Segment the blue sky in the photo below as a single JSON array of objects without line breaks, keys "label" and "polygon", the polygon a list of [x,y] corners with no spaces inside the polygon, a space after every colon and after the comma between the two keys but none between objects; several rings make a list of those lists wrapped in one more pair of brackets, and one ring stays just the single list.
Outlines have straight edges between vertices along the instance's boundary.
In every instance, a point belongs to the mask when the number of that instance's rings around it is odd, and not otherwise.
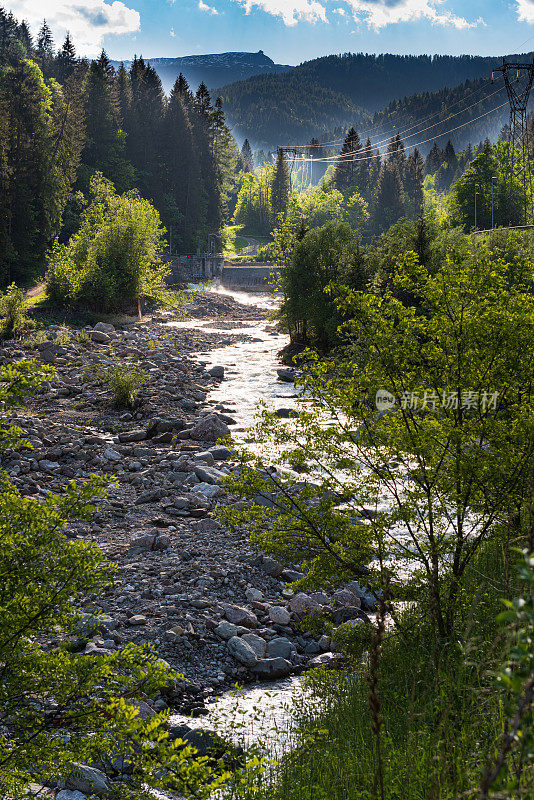
[{"label": "blue sky", "polygon": [[183,55],[238,50],[256,51],[262,49],[278,63],[294,64],[321,55],[343,52],[444,53],[500,54],[534,49],[534,0],[75,0],[0,0],[0,4],[11,10],[20,19],[26,18],[34,31],[45,16],[59,42],[69,29],[80,54],[93,56],[104,46],[112,58],[129,59],[135,52],[146,57]]}]

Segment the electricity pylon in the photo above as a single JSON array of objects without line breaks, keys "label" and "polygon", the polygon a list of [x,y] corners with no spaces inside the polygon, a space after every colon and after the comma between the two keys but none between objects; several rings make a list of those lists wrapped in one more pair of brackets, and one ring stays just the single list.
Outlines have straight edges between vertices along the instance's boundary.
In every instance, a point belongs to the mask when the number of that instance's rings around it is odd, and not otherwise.
[{"label": "electricity pylon", "polygon": [[[502,73],[509,100],[510,114],[509,163],[506,185],[506,193],[509,216],[512,216],[512,194],[517,184],[522,187],[521,204],[523,209],[524,223],[528,221],[529,204],[532,200],[531,171],[529,161],[528,143],[526,138],[527,126],[527,109],[530,93],[534,79],[534,63],[507,62],[503,60],[503,65],[492,72],[492,80],[495,72]],[[509,219],[510,225],[513,220]]]}]

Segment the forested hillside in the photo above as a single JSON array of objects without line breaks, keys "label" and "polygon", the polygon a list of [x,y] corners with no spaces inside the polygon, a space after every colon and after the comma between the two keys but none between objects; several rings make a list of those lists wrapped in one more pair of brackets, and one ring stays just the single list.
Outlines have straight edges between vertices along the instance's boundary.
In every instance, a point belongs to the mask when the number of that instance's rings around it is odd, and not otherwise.
[{"label": "forested hillside", "polygon": [[209,235],[218,233],[224,219],[227,194],[240,155],[225,121],[220,100],[213,103],[204,83],[193,93],[183,76],[177,80],[169,98],[165,98],[158,73],[141,58],[134,60],[128,72],[122,67],[116,72],[105,53],[91,63],[77,57],[69,35],[58,51],[46,22],[34,43],[26,25],[0,9],[0,282],[28,281],[43,270],[46,252],[56,237],[65,242],[79,227],[81,215],[89,202],[91,176],[99,172],[112,182],[118,192],[137,189],[142,196],[154,203],[166,228],[171,228],[175,245],[185,252],[205,245]]},{"label": "forested hillside", "polygon": [[[229,119],[239,133],[245,132],[256,145],[271,147],[286,143],[289,138],[302,143],[312,136],[319,136],[339,125],[347,127],[359,122],[354,113],[355,106],[361,116],[378,111],[391,102],[404,102],[403,98],[422,95],[466,83],[489,78],[493,69],[501,63],[501,59],[492,57],[414,56],[348,54],[339,56],[330,56],[304,63],[289,72],[259,76],[225,87],[221,91]],[[334,108],[317,108],[323,91],[334,101]]]}]

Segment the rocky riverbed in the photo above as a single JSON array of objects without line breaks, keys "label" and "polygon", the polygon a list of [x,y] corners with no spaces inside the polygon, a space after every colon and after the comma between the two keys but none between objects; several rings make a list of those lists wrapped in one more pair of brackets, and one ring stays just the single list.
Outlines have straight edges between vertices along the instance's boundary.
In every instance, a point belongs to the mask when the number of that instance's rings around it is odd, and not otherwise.
[{"label": "rocky riverbed", "polygon": [[[214,517],[218,505],[239,502],[227,494],[220,481],[235,469],[234,451],[216,442],[243,423],[234,394],[232,403],[225,403],[225,385],[232,382],[232,372],[222,360],[226,349],[235,354],[237,344],[264,346],[271,330],[274,346],[279,342],[263,310],[214,293],[202,293],[190,304],[188,324],[176,321],[171,313],[117,326],[102,322],[81,331],[50,326],[44,333],[19,342],[6,342],[0,352],[1,363],[32,357],[54,366],[57,374],[25,408],[9,419],[22,428],[34,449],[6,453],[2,465],[23,494],[43,497],[50,491],[60,491],[68,479],[82,481],[97,472],[117,478],[93,520],[70,525],[69,536],[97,542],[105,555],[119,566],[116,581],[104,595],[88,599],[75,643],[90,658],[92,654],[112,652],[130,642],[152,644],[163,659],[187,677],[178,690],[161,695],[155,702],[156,711],[169,707],[192,716],[203,716],[211,696],[230,684],[285,678],[317,663],[336,660],[329,637],[315,636],[300,627],[302,616],[310,611],[324,612],[335,622],[361,623],[372,600],[356,582],[330,593],[295,594],[287,584],[299,577],[299,565],[284,565],[251,549],[245,531],[229,532]],[[116,411],[101,375],[120,359],[133,359],[149,376],[132,411]],[[284,370],[279,384],[286,387],[292,376]],[[262,338],[254,335],[256,327],[268,333]],[[214,352],[219,361],[210,367]]]}]

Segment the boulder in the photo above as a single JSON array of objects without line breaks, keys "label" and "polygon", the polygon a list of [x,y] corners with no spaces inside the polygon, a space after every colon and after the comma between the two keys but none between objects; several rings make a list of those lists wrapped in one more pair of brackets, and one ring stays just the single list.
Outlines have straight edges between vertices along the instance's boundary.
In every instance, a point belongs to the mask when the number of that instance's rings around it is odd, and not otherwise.
[{"label": "boulder", "polygon": [[86,795],[76,790],[73,791],[65,789],[60,791],[56,796],[56,800],[86,800]]},{"label": "boulder", "polygon": [[267,644],[265,655],[267,659],[281,658],[289,661],[292,655],[296,650],[295,645],[287,637],[277,637],[270,640]]},{"label": "boulder", "polygon": [[347,588],[343,588],[336,591],[333,596],[333,600],[339,603],[340,605],[351,606],[359,608],[361,607],[361,601],[359,596],[354,592]]},{"label": "boulder", "polygon": [[343,606],[334,610],[331,616],[332,620],[335,625],[339,625],[354,619],[359,619],[368,620],[367,616],[362,611],[360,607],[352,606]]},{"label": "boulder", "polygon": [[93,330],[89,332],[90,339],[97,343],[109,343],[111,337],[106,333],[102,331],[98,330]]},{"label": "boulder", "polygon": [[293,383],[295,379],[295,373],[292,369],[286,368],[278,368],[277,373],[279,380],[284,382]]},{"label": "boulder", "polygon": [[264,639],[257,635],[253,633],[247,633],[242,636],[241,640],[246,642],[254,651],[258,659],[264,658],[266,650],[266,643]]},{"label": "boulder", "polygon": [[209,414],[194,425],[189,431],[189,437],[194,440],[201,441],[211,441],[215,442],[219,439],[226,437],[230,434],[230,430],[226,424],[215,414]]},{"label": "boulder", "polygon": [[252,667],[252,672],[258,677],[265,679],[274,679],[286,677],[291,674],[293,668],[291,663],[285,659],[280,657],[259,660],[256,665]]},{"label": "boulder", "polygon": [[215,366],[214,366],[208,370],[208,374],[213,377],[219,379],[223,379],[225,370],[223,366],[217,365]]},{"label": "boulder", "polygon": [[290,610],[299,615],[304,615],[310,613],[320,613],[322,610],[322,606],[316,601],[308,595],[304,593],[299,593],[289,600]]},{"label": "boulder", "polygon": [[113,324],[109,323],[101,322],[97,322],[94,326],[93,330],[98,331],[106,333],[115,333],[115,328]]},{"label": "boulder", "polygon": [[207,466],[195,466],[194,471],[199,480],[206,483],[214,485],[228,476],[216,468],[205,465]]},{"label": "boulder", "polygon": [[282,575],[284,569],[283,565],[276,560],[268,557],[264,557],[261,564],[263,570],[269,575],[276,578]]},{"label": "boulder", "polygon": [[233,658],[246,667],[252,667],[257,663],[258,658],[254,649],[240,637],[234,636],[227,642],[228,651]]},{"label": "boulder", "polygon": [[248,628],[254,628],[258,627],[258,621],[256,615],[251,611],[242,607],[231,605],[224,605],[224,612],[227,620],[236,625],[241,625]]},{"label": "boulder", "polygon": [[235,625],[227,621],[222,621],[214,630],[217,635],[224,640],[228,640],[238,635],[238,626]]},{"label": "boulder", "polygon": [[313,668],[324,665],[328,667],[335,667],[342,661],[343,657],[340,653],[327,652],[316,656],[308,662],[308,667]]},{"label": "boulder", "polygon": [[269,606],[268,611],[269,617],[272,622],[276,624],[285,626],[289,624],[291,620],[291,616],[287,609],[281,606]]},{"label": "boulder", "polygon": [[66,780],[64,788],[83,793],[100,796],[110,791],[110,785],[106,776],[103,772],[87,765],[79,764],[74,764],[72,772]]}]

